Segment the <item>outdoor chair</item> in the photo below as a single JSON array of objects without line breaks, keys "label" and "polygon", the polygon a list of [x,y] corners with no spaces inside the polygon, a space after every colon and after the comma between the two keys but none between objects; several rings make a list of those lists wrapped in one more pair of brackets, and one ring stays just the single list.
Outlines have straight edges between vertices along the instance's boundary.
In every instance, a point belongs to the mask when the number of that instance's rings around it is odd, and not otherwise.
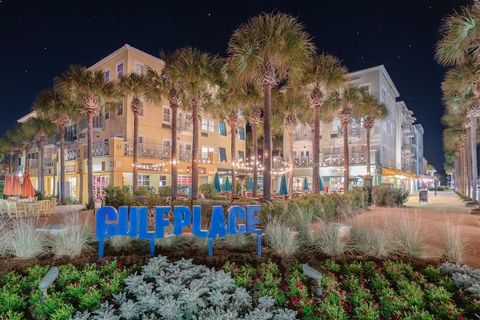
[{"label": "outdoor chair", "polygon": [[0,199],[0,216],[3,215],[9,214],[8,213],[8,201],[3,199]]},{"label": "outdoor chair", "polygon": [[48,214],[50,210],[50,200],[41,200],[37,202],[38,210],[39,214],[42,215]]},{"label": "outdoor chair", "polygon": [[26,217],[27,215],[26,207],[22,205],[16,204],[18,203],[13,201],[9,201],[7,202],[8,210],[8,215],[11,217]]}]

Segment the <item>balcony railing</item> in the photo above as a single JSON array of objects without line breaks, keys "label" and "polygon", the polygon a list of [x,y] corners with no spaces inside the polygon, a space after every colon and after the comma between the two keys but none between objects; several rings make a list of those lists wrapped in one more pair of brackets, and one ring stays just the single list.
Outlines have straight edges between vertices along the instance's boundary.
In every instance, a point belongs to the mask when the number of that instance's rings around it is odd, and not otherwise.
[{"label": "balcony railing", "polygon": [[72,160],[76,160],[80,158],[80,150],[78,149],[68,149],[70,150],[66,150],[65,155],[65,159],[68,161]]},{"label": "balcony railing", "polygon": [[190,150],[190,152],[184,151],[179,151],[178,154],[178,159],[179,161],[183,161],[188,162],[192,160],[192,155]]},{"label": "balcony railing", "polygon": [[[344,154],[325,154],[321,153],[320,156],[320,162],[322,166],[340,166],[344,164]],[[367,157],[365,152],[361,153],[349,153],[350,159],[349,164],[366,164]],[[304,167],[313,167],[313,157],[299,157],[294,159],[294,166],[299,168]]]},{"label": "balcony railing", "polygon": [[[166,147],[159,145],[139,143],[138,146],[138,156],[142,158],[146,158],[166,160],[170,159],[170,147]],[[125,145],[124,155],[129,156],[133,156],[133,144],[127,142]]]},{"label": "balcony railing", "polygon": [[313,158],[311,157],[300,157],[294,159],[294,166],[297,167],[301,168],[304,167],[312,167],[313,165]]},{"label": "balcony railing", "polygon": [[107,142],[96,142],[98,143],[93,143],[92,150],[92,154],[94,157],[103,156],[107,156],[110,154],[109,151],[109,143]]}]

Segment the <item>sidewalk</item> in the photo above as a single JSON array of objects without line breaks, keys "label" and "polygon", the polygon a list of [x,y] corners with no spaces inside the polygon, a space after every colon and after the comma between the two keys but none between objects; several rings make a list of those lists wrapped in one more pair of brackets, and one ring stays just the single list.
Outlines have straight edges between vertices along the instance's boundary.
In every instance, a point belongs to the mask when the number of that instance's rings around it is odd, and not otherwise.
[{"label": "sidewalk", "polygon": [[405,203],[406,207],[421,208],[435,209],[437,210],[458,212],[469,213],[472,207],[466,207],[464,202],[452,191],[437,191],[436,197],[434,191],[428,191],[428,201],[426,204],[425,202],[419,203],[419,197],[418,193],[412,194],[409,198],[406,204]]}]

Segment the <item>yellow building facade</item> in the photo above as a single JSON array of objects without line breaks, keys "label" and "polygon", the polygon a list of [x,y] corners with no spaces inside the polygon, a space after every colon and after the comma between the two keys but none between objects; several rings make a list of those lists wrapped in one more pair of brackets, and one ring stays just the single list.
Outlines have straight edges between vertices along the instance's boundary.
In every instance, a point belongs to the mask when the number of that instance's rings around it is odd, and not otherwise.
[{"label": "yellow building facade", "polygon": [[[129,107],[131,98],[125,98],[116,110],[103,110],[94,120],[93,164],[94,188],[94,197],[100,194],[106,186],[119,186],[132,185],[133,156],[133,114]],[[172,118],[168,102],[156,103],[143,101],[143,111],[139,117],[139,185],[157,188],[171,185],[171,164],[170,155]],[[231,129],[226,122],[207,113],[202,113],[200,118],[199,153],[199,184],[212,183],[215,173],[218,172],[221,180],[231,173],[232,164],[231,149]],[[86,118],[69,125],[66,131],[65,172],[66,188],[64,196],[86,202],[88,198],[87,181],[87,154],[86,145],[87,127]],[[107,81],[116,81],[123,75],[135,72],[140,73],[145,72],[148,66],[160,72],[165,65],[162,60],[130,46],[125,45],[89,68],[93,70],[102,70]],[[178,186],[191,186],[191,161],[192,127],[191,116],[189,112],[180,108],[177,118],[177,152]],[[58,194],[59,169],[57,136],[45,148],[44,166],[46,195]],[[21,170],[25,170],[28,160],[28,168],[32,175],[32,182],[38,189],[38,154],[33,147],[29,155],[24,155],[20,165]],[[245,120],[236,134],[237,159],[245,158],[246,140]]]}]

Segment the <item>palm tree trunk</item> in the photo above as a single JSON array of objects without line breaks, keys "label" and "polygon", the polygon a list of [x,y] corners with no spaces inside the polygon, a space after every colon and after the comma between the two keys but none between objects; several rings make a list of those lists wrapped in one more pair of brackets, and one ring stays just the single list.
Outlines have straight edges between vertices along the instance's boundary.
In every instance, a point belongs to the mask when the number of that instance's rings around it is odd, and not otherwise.
[{"label": "palm tree trunk", "polygon": [[257,133],[257,125],[255,124],[251,126],[252,132],[252,151],[254,159],[253,160],[253,189],[252,193],[253,197],[257,197],[258,181],[257,163],[258,159],[258,147],[257,142],[258,138]]},{"label": "palm tree trunk", "polygon": [[[236,163],[236,144],[237,124],[235,123],[230,123],[231,129],[231,158],[232,164]],[[233,165],[232,166],[232,198],[236,196],[237,192],[236,187],[236,170],[234,165]]]},{"label": "palm tree trunk", "polygon": [[65,159],[64,154],[65,156],[64,149],[64,139],[65,127],[61,127],[59,128],[60,138],[60,179],[59,184],[60,188],[59,193],[59,198],[60,204],[65,198]]},{"label": "palm tree trunk", "polygon": [[198,176],[198,168],[199,146],[199,119],[198,100],[194,97],[191,102],[192,104],[191,108],[192,112],[192,123],[193,127],[192,138],[192,163],[191,167],[192,183],[192,191],[191,196],[192,200],[196,200],[198,196],[198,189],[199,185]]},{"label": "palm tree trunk", "polygon": [[170,154],[171,162],[171,180],[172,180],[171,184],[172,200],[175,200],[177,196],[178,173],[177,170],[177,114],[178,106],[174,104],[171,105],[172,114],[171,137],[171,156]]},{"label": "palm tree trunk", "polygon": [[367,153],[366,157],[367,165],[367,175],[370,176],[371,176],[371,167],[370,160],[371,162],[370,155],[370,128],[367,128],[366,133],[366,145]]},{"label": "palm tree trunk", "polygon": [[133,131],[134,135],[133,142],[133,189],[134,191],[138,189],[138,139],[139,135],[138,130],[138,123],[139,119],[138,112],[133,112],[134,116]]},{"label": "palm tree trunk", "polygon": [[465,149],[466,169],[466,183],[467,189],[466,187],[467,198],[471,199],[471,165],[470,146],[470,136],[467,132]]},{"label": "palm tree trunk", "polygon": [[288,191],[289,195],[293,194],[293,183],[294,175],[293,168],[294,164],[293,153],[293,130],[289,130],[287,131],[288,143],[288,164],[289,168],[288,181]]},{"label": "palm tree trunk", "polygon": [[314,106],[314,122],[312,148],[313,155],[312,176],[312,193],[320,193],[320,106]]},{"label": "palm tree trunk", "polygon": [[271,90],[272,88],[270,84],[264,84],[264,113],[263,117],[264,137],[263,160],[264,164],[263,179],[263,199],[267,201],[271,201],[271,191],[272,177],[271,173],[272,165],[271,124]]},{"label": "palm tree trunk", "polygon": [[38,171],[39,189],[39,191],[42,198],[44,195],[44,170],[43,165],[44,151],[43,144],[41,143],[37,143],[37,147],[39,152]]},{"label": "palm tree trunk", "polygon": [[25,171],[28,172],[29,170],[29,147],[27,144],[25,147]]},{"label": "palm tree trunk", "polygon": [[348,122],[345,122],[341,125],[343,126],[343,130],[344,150],[344,193],[346,193],[349,189],[349,155],[348,134]]},{"label": "palm tree trunk", "polygon": [[13,172],[13,153],[10,153],[9,156],[9,174],[12,174]]},{"label": "palm tree trunk", "polygon": [[477,141],[476,137],[477,131],[477,119],[473,116],[471,120],[470,134],[470,138],[471,158],[472,165],[471,167],[472,179],[471,184],[472,182],[472,199],[473,201],[477,201],[477,181],[478,177],[477,170],[477,149],[476,151]]},{"label": "palm tree trunk", "polygon": [[88,205],[92,207],[94,202],[93,187],[93,154],[92,150],[93,138],[93,119],[94,113],[87,113],[87,121],[88,125],[87,130],[87,169],[88,191]]}]

